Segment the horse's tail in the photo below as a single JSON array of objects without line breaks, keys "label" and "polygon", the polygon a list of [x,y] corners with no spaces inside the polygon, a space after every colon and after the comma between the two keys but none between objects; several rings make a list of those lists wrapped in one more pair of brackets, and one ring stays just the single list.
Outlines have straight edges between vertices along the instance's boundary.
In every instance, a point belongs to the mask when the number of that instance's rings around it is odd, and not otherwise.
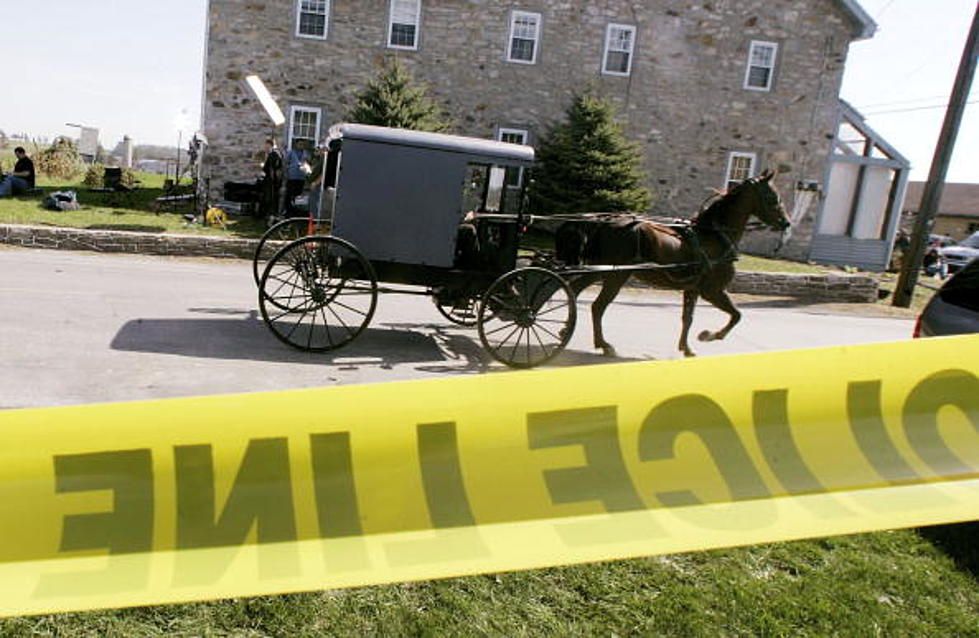
[{"label": "horse's tail", "polygon": [[567,266],[577,266],[582,264],[587,238],[581,224],[574,222],[567,222],[559,226],[555,234],[555,258]]}]

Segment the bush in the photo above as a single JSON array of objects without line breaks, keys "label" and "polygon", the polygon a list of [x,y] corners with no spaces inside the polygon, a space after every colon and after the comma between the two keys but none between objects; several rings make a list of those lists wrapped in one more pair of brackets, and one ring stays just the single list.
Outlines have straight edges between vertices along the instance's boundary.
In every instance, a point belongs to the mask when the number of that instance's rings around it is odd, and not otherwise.
[{"label": "bush", "polygon": [[83,168],[81,157],[73,140],[65,137],[59,137],[50,146],[39,153],[34,159],[37,172],[51,177],[68,180],[77,177],[81,172]]},{"label": "bush", "polygon": [[[103,164],[96,162],[87,167],[82,183],[85,186],[91,188],[100,188],[104,186],[104,172],[106,167]],[[120,183],[124,186],[131,188],[135,187],[139,181],[136,171],[131,168],[123,168],[121,174]]]},{"label": "bush", "polygon": [[98,188],[103,186],[104,165],[100,163],[94,163],[89,165],[85,173],[82,183],[85,186],[91,188]]}]

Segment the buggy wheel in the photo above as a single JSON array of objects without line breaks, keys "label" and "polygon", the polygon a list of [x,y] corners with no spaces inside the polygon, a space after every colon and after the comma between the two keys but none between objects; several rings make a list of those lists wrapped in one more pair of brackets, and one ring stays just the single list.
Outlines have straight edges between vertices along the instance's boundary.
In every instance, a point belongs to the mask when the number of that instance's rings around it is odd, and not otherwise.
[{"label": "buggy wheel", "polygon": [[452,323],[465,327],[472,327],[476,326],[478,322],[477,305],[478,299],[474,298],[470,298],[460,299],[454,302],[441,301],[436,297],[432,298],[439,312]]},{"label": "buggy wheel", "polygon": [[299,239],[279,249],[268,263],[261,278],[259,297],[260,310],[266,325],[279,340],[300,350],[322,352],[337,349],[352,341],[367,327],[375,310],[377,298],[377,282],[372,266],[352,244],[338,238],[326,236],[313,236]]},{"label": "buggy wheel", "polygon": [[576,307],[573,294],[567,283],[557,274],[543,268],[529,267],[509,272],[495,281],[486,292],[479,309],[478,328],[481,343],[495,359],[511,367],[530,368],[548,361],[566,346],[572,335],[576,320]]},{"label": "buggy wheel", "polygon": [[256,285],[260,285],[261,276],[266,262],[274,255],[277,250],[287,243],[306,236],[320,233],[320,226],[314,222],[311,233],[309,217],[295,217],[282,220],[268,229],[259,240],[253,258],[253,275]]}]

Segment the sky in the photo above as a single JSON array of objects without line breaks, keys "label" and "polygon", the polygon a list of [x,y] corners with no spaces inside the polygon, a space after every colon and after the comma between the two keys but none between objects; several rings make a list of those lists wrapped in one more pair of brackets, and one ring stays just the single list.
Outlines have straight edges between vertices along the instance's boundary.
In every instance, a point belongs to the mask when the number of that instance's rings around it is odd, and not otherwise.
[{"label": "sky", "polygon": [[[178,133],[185,141],[200,125],[206,0],[1,0],[3,5],[5,76],[6,89],[0,100],[0,131],[48,137],[79,134],[65,123],[76,123],[99,128],[101,145],[110,149],[127,134],[138,144],[177,145]],[[840,96],[864,114],[868,125],[912,162],[911,180],[926,179],[977,0],[860,0],[861,5],[880,27],[873,38],[851,44]],[[979,79],[974,83],[946,181],[979,183]]]}]

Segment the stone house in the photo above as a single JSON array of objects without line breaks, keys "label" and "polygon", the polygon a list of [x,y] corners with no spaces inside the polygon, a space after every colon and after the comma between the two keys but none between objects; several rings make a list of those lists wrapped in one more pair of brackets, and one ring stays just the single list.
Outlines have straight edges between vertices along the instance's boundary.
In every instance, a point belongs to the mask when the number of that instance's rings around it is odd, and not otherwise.
[{"label": "stone house", "polygon": [[[534,144],[553,122],[561,120],[574,92],[590,91],[614,101],[627,135],[642,144],[649,187],[654,193],[653,215],[690,216],[714,190],[770,167],[778,170],[777,184],[797,224],[783,255],[805,259],[822,199],[811,195],[827,178],[828,162],[841,115],[838,96],[849,43],[871,36],[877,26],[854,0],[209,0],[202,127],[210,143],[202,164],[216,194],[224,181],[252,179],[258,171],[262,138],[274,133],[286,147],[299,138],[322,139],[329,125],[343,120],[357,93],[389,58],[398,58],[445,108],[460,134]],[[288,117],[284,126],[275,130],[242,81],[247,74],[260,75]],[[758,234],[748,242],[761,253],[773,246],[771,239]]]},{"label": "stone house", "polygon": [[[979,184],[969,183],[946,183],[943,187],[942,196],[934,218],[931,233],[950,236],[957,241],[961,241],[975,232],[979,232]],[[918,211],[926,182],[909,182],[904,205],[902,224],[909,232],[914,226],[914,220]]]}]

